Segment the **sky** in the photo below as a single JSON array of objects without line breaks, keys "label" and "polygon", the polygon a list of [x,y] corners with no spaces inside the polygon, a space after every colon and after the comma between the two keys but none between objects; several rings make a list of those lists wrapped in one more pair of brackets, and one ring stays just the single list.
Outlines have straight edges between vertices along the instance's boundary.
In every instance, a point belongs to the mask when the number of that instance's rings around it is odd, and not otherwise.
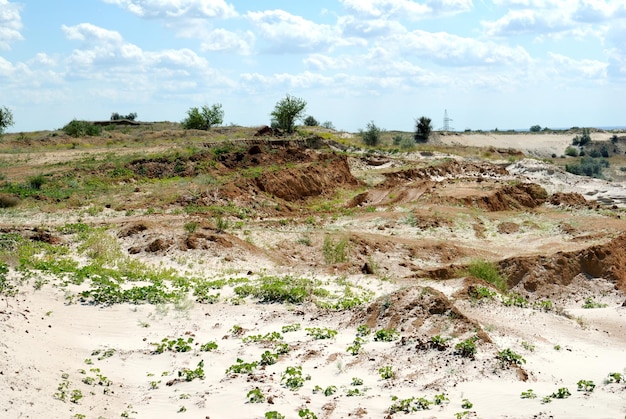
[{"label": "sky", "polygon": [[0,105],[11,109],[15,122],[9,133],[58,129],[73,119],[106,120],[115,112],[122,114],[136,112],[141,121],[181,121],[190,107],[221,103],[225,114],[224,123],[251,126],[269,124],[274,105],[288,94],[307,101],[306,113],[321,122],[330,121],[338,129],[355,132],[373,121],[380,129],[412,131],[419,116],[431,117],[435,129],[442,128],[446,109],[453,129],[527,129],[533,125],[552,128],[626,126],[623,104],[626,93],[626,1],[617,0],[130,0],[0,0]]}]

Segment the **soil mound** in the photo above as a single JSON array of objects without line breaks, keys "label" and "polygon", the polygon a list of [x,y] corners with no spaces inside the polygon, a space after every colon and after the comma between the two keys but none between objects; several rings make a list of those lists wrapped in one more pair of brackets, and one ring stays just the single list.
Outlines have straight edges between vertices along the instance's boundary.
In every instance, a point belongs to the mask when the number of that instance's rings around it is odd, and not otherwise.
[{"label": "soil mound", "polygon": [[617,238],[603,245],[596,245],[577,252],[559,252],[550,256],[516,257],[499,262],[499,267],[508,279],[509,287],[521,287],[530,292],[536,292],[543,294],[553,291],[555,287],[570,285],[577,275],[582,274],[594,278],[603,278],[613,283],[616,289],[626,292],[626,235],[622,235]]},{"label": "soil mound", "polygon": [[487,163],[479,163],[463,161],[451,160],[439,165],[405,170],[384,174],[387,179],[380,187],[392,187],[409,181],[424,180],[440,180],[446,178],[458,178],[456,177],[471,178],[500,177],[509,175],[508,171],[503,167]]},{"label": "soil mound", "polygon": [[295,201],[311,197],[333,194],[338,188],[347,187],[354,187],[360,185],[360,181],[352,175],[346,157],[336,155],[326,154],[320,156],[320,160],[309,164],[274,172],[266,172],[256,179],[255,184],[261,191],[272,195],[287,201]]},{"label": "soil mound", "polygon": [[567,193],[557,192],[550,196],[549,203],[553,205],[560,206],[572,207],[577,208],[588,207],[588,203],[584,196],[578,193]]},{"label": "soil mound", "polygon": [[460,203],[466,206],[471,206],[491,212],[513,210],[533,209],[541,205],[546,202],[548,195],[544,188],[536,184],[528,183],[522,184],[508,185],[496,191],[484,196],[468,196],[460,199]]},{"label": "soil mound", "polygon": [[[436,335],[452,325],[453,330],[446,333],[461,335],[470,331],[482,331],[479,324],[466,316],[456,308],[444,294],[432,288],[413,286],[395,292],[387,296],[381,297],[353,316],[351,320],[351,324],[366,324],[373,329],[395,329],[404,333],[419,334],[430,336]],[[479,335],[482,339],[490,341],[488,336],[484,332]]]}]

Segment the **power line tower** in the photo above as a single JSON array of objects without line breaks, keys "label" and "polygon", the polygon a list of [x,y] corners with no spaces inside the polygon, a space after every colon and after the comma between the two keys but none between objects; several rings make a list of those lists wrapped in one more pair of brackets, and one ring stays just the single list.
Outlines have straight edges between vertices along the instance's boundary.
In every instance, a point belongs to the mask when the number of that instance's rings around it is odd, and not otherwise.
[{"label": "power line tower", "polygon": [[447,131],[454,130],[454,128],[452,127],[450,127],[450,122],[454,120],[448,117],[447,108],[444,112],[443,125],[443,131]]}]

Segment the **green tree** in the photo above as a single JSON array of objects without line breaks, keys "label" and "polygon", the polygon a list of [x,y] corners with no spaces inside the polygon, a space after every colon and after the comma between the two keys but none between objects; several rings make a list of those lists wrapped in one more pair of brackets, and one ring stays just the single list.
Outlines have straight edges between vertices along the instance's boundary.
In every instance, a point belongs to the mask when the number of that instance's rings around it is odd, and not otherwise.
[{"label": "green tree", "polygon": [[534,125],[530,127],[530,132],[540,132],[541,130],[541,126],[539,125]]},{"label": "green tree", "polygon": [[314,117],[309,115],[303,121],[304,125],[307,126],[318,126],[319,124],[319,123]]},{"label": "green tree", "polygon": [[285,98],[281,99],[276,105],[271,115],[273,121],[272,125],[277,127],[289,133],[295,132],[295,120],[302,118],[304,112],[307,104],[305,100],[287,94]]},{"label": "green tree", "polygon": [[416,127],[414,137],[415,142],[427,142],[432,130],[431,119],[427,117],[423,116],[416,120]]},{"label": "green tree", "polygon": [[187,117],[182,122],[183,128],[188,129],[208,130],[215,125],[219,125],[223,123],[224,112],[221,104],[218,103],[211,106],[205,105],[201,108],[193,107],[187,111]]},{"label": "green tree", "polygon": [[0,136],[5,133],[5,129],[9,127],[14,125],[13,115],[10,109],[5,106],[1,106],[3,107],[0,107]]},{"label": "green tree", "polygon": [[360,134],[362,137],[365,144],[369,146],[377,146],[380,142],[383,130],[379,128],[375,125],[374,121],[372,121],[366,125],[366,131],[360,130]]},{"label": "green tree", "polygon": [[110,120],[114,121],[117,120],[124,120],[124,119],[128,120],[133,121],[137,118],[137,114],[136,112],[132,112],[127,115],[122,115],[116,112],[115,112],[111,114]]}]

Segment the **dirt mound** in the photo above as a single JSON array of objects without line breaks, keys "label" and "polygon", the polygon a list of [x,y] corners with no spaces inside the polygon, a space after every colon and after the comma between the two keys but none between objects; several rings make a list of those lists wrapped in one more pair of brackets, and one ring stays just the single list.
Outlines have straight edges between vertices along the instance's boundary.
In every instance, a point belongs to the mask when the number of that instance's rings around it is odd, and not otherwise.
[{"label": "dirt mound", "polygon": [[257,130],[254,135],[255,137],[264,136],[278,136],[282,135],[281,131],[277,129],[274,129],[268,126],[264,125]]},{"label": "dirt mound", "polygon": [[439,334],[444,330],[452,325],[453,330],[446,333],[461,335],[470,331],[480,331],[479,336],[486,341],[490,341],[489,337],[483,332],[479,324],[466,316],[456,308],[444,294],[430,287],[420,287],[414,286],[405,288],[378,299],[352,317],[351,324],[366,324],[373,329],[395,329],[404,333],[421,334],[432,336]]},{"label": "dirt mound", "polygon": [[478,163],[465,161],[449,160],[439,165],[405,170],[384,174],[387,179],[380,187],[391,187],[408,181],[423,180],[433,180],[456,177],[471,178],[500,177],[510,175],[504,167],[487,163]]},{"label": "dirt mound", "polygon": [[351,174],[346,156],[327,154],[321,156],[319,160],[308,164],[273,172],[265,172],[255,180],[255,184],[261,191],[288,201],[295,201],[315,196],[332,195],[338,188],[355,187],[362,183]]},{"label": "dirt mound", "polygon": [[508,279],[509,287],[522,287],[527,291],[543,294],[552,291],[554,287],[570,285],[577,275],[582,274],[595,278],[603,278],[612,282],[618,290],[626,291],[626,235],[622,235],[606,244],[593,246],[578,252],[559,252],[550,256],[514,257],[500,262],[499,267]]},{"label": "dirt mound", "polygon": [[550,196],[549,201],[550,204],[558,206],[564,206],[578,208],[588,207],[587,201],[584,196],[579,193],[567,193],[557,192]]},{"label": "dirt mound", "polygon": [[459,199],[460,203],[466,206],[470,206],[493,212],[499,211],[533,209],[539,206],[546,202],[548,195],[545,189],[536,184],[528,183],[522,184],[508,185],[487,195],[481,196],[468,196]]}]

